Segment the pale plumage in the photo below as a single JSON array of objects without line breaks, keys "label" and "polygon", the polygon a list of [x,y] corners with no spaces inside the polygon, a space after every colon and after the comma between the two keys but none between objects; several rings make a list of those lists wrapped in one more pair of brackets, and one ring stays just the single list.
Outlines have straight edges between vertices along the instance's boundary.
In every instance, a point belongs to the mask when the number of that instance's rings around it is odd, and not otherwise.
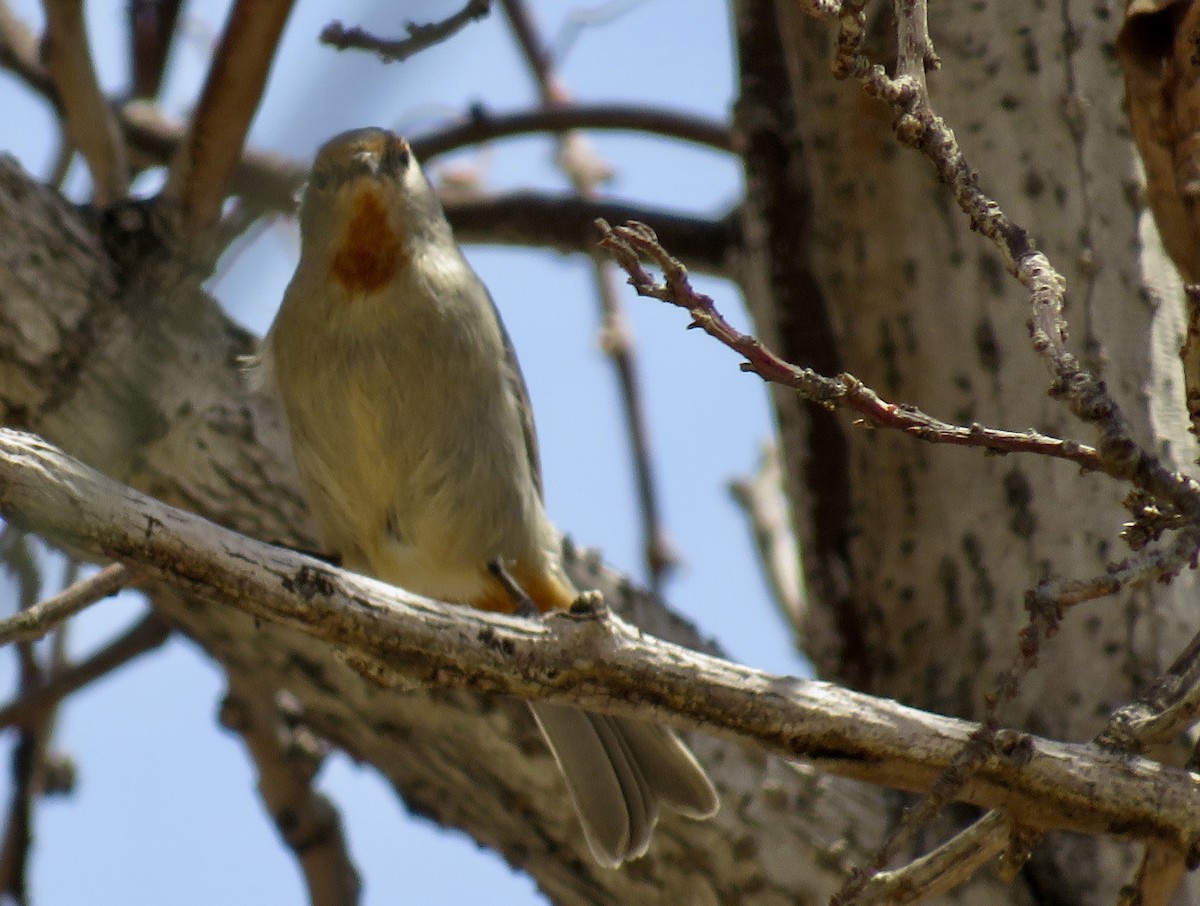
[{"label": "pale plumage", "polygon": [[[489,609],[512,610],[512,601],[487,569],[498,559],[542,611],[568,607],[576,592],[560,566],[560,537],[544,512],[535,437],[523,380],[492,299],[456,245],[440,205],[404,142],[385,130],[363,128],[334,138],[318,154],[301,206],[302,253],[299,265],[263,348],[262,369],[283,400],[297,464],[324,544],[348,566],[427,596]],[[709,779],[677,737],[662,728],[545,703],[532,703],[533,711],[559,762],[594,856],[611,867],[646,851],[661,802],[693,818],[714,814],[718,801]]]}]

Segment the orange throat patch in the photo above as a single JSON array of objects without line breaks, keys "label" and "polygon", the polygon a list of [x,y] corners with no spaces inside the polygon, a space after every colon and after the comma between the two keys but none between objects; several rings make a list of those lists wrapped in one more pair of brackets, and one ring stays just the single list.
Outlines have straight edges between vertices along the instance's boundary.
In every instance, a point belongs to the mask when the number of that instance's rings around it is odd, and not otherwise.
[{"label": "orange throat patch", "polygon": [[358,189],[351,205],[352,213],[330,265],[330,276],[350,293],[371,293],[379,290],[391,280],[403,264],[402,236],[398,235],[390,222],[387,209],[374,187],[369,185]]}]

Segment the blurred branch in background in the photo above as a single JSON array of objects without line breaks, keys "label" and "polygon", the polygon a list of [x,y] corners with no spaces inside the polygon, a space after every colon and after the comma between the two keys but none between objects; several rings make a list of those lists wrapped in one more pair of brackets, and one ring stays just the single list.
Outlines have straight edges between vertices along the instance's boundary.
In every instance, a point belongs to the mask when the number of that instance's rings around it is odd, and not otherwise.
[{"label": "blurred branch in background", "polygon": [[180,206],[183,236],[199,236],[210,229],[218,222],[232,176],[242,156],[251,121],[257,112],[282,32],[292,7],[292,0],[235,0],[185,136],[173,156],[168,180],[162,194]]},{"label": "blurred branch in background", "polygon": [[329,798],[313,789],[316,776],[328,750],[303,724],[295,706],[283,692],[273,697],[230,669],[227,673],[230,687],[220,707],[220,723],[240,736],[257,770],[259,795],[279,834],[302,869],[312,906],[353,906],[360,901],[361,880],[350,855],[337,808]]},{"label": "blurred branch in background", "polygon": [[174,39],[183,0],[130,0],[127,4],[129,51],[132,73],[132,97],[151,100],[159,95],[166,72],[166,66]]},{"label": "blurred branch in background", "polygon": [[[57,718],[57,709],[49,706],[19,729],[11,754],[11,787],[0,852],[0,894],[21,906],[30,902],[28,869],[34,835],[35,805],[43,795],[68,792],[74,787],[75,771],[70,759],[52,752],[52,741]],[[7,523],[0,538],[0,559],[17,584],[19,615],[34,610],[42,586],[33,537]],[[48,646],[40,652],[29,637],[17,641],[18,687],[22,695],[42,686],[63,669],[66,661],[66,637],[64,627],[58,625]]]},{"label": "blurred branch in background", "polygon": [[[643,559],[649,586],[656,595],[662,595],[664,581],[679,564],[679,556],[664,526],[658,487],[655,479],[650,434],[631,325],[622,308],[612,268],[597,248],[588,251],[601,320],[600,347],[612,363],[627,433],[641,521]],[[535,83],[544,110],[552,110],[570,103],[569,93],[554,69],[554,61],[524,0],[501,0],[501,5],[518,46]],[[600,158],[591,142],[579,131],[570,131],[559,135],[557,162],[581,199],[597,200],[601,184],[612,178],[611,166]]]},{"label": "blurred branch in background", "polygon": [[353,49],[367,50],[375,53],[386,63],[401,62],[424,50],[450,38],[468,24],[487,15],[491,5],[490,0],[468,0],[465,6],[456,13],[440,21],[426,24],[406,23],[408,37],[401,39],[386,39],[375,36],[357,27],[347,27],[338,21],[331,22],[321,33],[320,42],[340,50]]},{"label": "blurred branch in background", "polygon": [[87,162],[92,180],[93,202],[102,209],[125,197],[130,179],[124,137],[99,84],[93,65],[81,0],[46,0],[44,7],[47,23],[47,31],[43,44],[46,67],[52,76],[62,103],[63,132]]}]

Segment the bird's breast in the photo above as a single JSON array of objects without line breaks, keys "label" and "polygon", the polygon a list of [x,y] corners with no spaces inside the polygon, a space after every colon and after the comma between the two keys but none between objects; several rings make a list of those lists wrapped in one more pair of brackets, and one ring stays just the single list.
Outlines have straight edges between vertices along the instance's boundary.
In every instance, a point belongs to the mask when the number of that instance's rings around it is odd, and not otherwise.
[{"label": "bird's breast", "polygon": [[335,240],[329,267],[330,281],[341,287],[350,299],[379,291],[397,278],[408,265],[404,240],[394,219],[389,216],[388,210],[376,187],[366,184],[356,190],[349,203],[348,216],[343,219],[340,235]]}]

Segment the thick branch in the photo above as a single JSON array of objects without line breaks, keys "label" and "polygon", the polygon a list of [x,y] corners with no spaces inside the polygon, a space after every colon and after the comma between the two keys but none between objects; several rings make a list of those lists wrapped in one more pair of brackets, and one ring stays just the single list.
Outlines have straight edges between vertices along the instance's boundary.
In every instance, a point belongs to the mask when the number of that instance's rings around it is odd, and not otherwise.
[{"label": "thick branch", "polygon": [[[248,539],[115,483],[29,434],[0,429],[0,512],[64,544],[137,563],[145,573],[327,643],[376,681],[406,682],[568,702],[592,709],[725,735],[841,775],[909,790],[928,790],[966,744],[974,725],[820,682],[773,676],[657,640],[606,613],[575,613],[537,622],[486,614],[424,599],[302,556]],[[962,786],[960,798],[980,806],[1005,809],[1025,826],[1115,835],[1165,843],[1188,853],[1200,844],[1200,787],[1191,773],[1139,758],[1117,757],[1088,745],[1069,745],[1011,732]]]}]

